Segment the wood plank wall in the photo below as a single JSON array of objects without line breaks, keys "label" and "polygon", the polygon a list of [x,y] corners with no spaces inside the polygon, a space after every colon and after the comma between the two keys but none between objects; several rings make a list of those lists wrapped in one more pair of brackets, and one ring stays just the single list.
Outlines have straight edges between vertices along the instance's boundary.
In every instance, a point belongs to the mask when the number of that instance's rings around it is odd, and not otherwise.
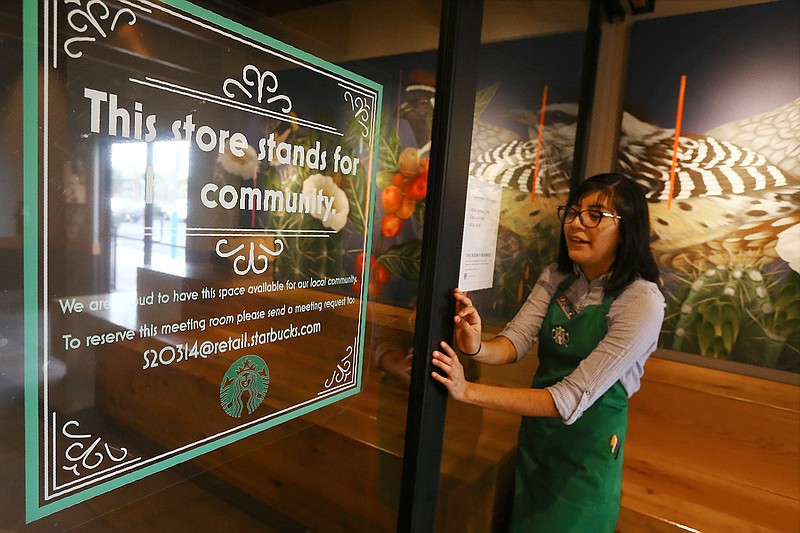
[{"label": "wood plank wall", "polygon": [[629,428],[623,486],[623,508],[618,531],[641,531],[642,524],[651,524],[646,530],[661,531],[762,531],[800,532],[800,387],[656,358],[647,363],[642,390],[631,398]]}]

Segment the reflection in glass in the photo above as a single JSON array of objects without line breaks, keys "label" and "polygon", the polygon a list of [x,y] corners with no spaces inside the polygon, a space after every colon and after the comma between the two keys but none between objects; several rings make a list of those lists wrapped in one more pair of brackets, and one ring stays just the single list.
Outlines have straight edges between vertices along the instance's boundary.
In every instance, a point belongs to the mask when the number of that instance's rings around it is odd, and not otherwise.
[{"label": "reflection in glass", "polygon": [[[332,417],[362,388],[366,310],[355,284],[365,273],[353,271],[354,257],[366,251],[370,211],[369,183],[374,176],[382,85],[337,68],[314,56],[295,57],[296,49],[233,24],[203,22],[208,13],[191,4],[178,8],[161,3],[60,3],[42,34],[60,39],[53,46],[43,45],[59,61],[41,61],[48,82],[43,93],[41,192],[43,212],[32,202],[27,206],[42,219],[41,292],[35,278],[25,282],[44,308],[41,338],[29,337],[41,350],[30,350],[43,370],[41,386],[31,382],[28,390],[42,398],[41,407],[30,420],[39,422],[39,447],[27,451],[52,465],[31,481],[46,512],[122,487],[171,466],[217,470],[215,475],[316,529],[328,516],[289,512],[281,502],[297,497],[272,494],[265,480],[279,478],[285,486],[317,482],[301,474],[309,455],[295,452],[317,440],[303,433],[285,454],[276,449],[232,464],[232,459]],[[103,38],[74,37],[85,30],[78,22],[107,8],[110,16],[96,19]],[[339,438],[348,425],[329,424],[324,430],[333,441],[330,468],[339,466]],[[259,74],[259,91],[249,91],[253,73]]]},{"label": "reflection in glass", "polygon": [[[186,141],[157,141],[152,143],[136,142],[111,144],[111,184],[110,210],[113,254],[109,258],[112,263],[112,289],[127,291],[136,290],[136,268],[144,266],[163,272],[179,275],[185,274],[186,255],[187,189],[189,171],[190,143]],[[152,186],[145,164],[149,156],[149,150],[152,154]],[[153,196],[149,214],[147,198],[149,194]]]}]

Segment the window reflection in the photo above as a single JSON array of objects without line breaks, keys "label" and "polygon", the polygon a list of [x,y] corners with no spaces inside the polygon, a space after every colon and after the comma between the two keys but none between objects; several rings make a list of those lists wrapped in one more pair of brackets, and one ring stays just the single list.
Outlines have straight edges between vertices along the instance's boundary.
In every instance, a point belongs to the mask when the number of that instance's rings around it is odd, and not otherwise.
[{"label": "window reflection", "polygon": [[[115,143],[111,145],[111,163],[110,208],[112,239],[111,268],[112,276],[111,287],[120,291],[131,291],[136,289],[136,269],[144,266],[164,272],[181,275],[185,274],[186,260],[186,226],[188,214],[187,185],[188,180],[190,147],[188,141],[158,141],[153,143],[135,142]],[[152,161],[152,178],[148,178],[147,161]]]}]

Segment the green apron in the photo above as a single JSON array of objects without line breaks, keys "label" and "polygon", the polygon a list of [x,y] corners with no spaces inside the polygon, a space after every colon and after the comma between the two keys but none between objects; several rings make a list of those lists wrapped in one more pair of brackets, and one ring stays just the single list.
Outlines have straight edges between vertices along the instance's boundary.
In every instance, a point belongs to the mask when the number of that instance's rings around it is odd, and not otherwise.
[{"label": "green apron", "polygon": [[[560,418],[540,417],[523,417],[519,434],[514,503],[511,520],[511,532],[613,532],[618,518],[620,503],[623,458],[622,449],[626,434],[628,401],[626,391],[618,381],[571,425],[565,425]],[[557,383],[570,373],[590,354],[607,332],[606,317],[614,297],[606,296],[601,304],[588,306],[577,315],[563,293],[576,278],[573,274],[558,285],[541,328],[539,338],[539,365],[532,383],[532,388],[544,388]]]}]

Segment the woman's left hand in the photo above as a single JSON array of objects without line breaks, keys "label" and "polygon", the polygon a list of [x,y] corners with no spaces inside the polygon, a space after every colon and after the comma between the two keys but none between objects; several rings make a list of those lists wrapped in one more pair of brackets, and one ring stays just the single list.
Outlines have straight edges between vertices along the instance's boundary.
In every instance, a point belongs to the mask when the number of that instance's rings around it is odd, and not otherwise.
[{"label": "woman's left hand", "polygon": [[443,351],[434,350],[432,354],[433,358],[431,362],[445,373],[443,375],[437,372],[432,372],[432,377],[446,387],[451,397],[457,400],[463,401],[469,384],[465,377],[463,367],[458,358],[457,354],[450,345],[443,341],[440,344]]}]

